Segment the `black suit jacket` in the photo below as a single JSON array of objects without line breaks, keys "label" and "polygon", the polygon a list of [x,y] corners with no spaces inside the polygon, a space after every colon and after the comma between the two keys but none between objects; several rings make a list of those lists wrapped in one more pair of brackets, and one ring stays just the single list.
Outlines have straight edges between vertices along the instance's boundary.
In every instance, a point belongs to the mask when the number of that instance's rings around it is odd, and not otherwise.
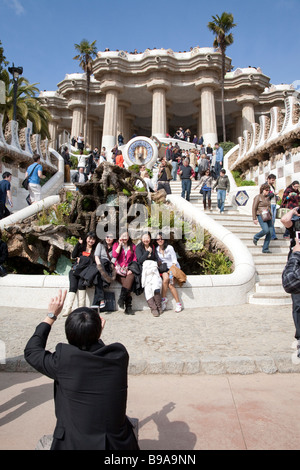
[{"label": "black suit jacket", "polygon": [[54,380],[54,390],[55,410],[57,421],[53,436],[52,450],[138,450],[138,446],[131,423],[126,416],[127,390],[127,372],[129,357],[126,349],[121,343],[115,343],[107,346],[100,340],[88,351],[84,351],[72,345],[59,343],[54,353],[45,350],[47,339],[51,328],[49,324],[43,322],[37,326],[36,331],[27,344],[24,352],[26,361],[38,371]]}]

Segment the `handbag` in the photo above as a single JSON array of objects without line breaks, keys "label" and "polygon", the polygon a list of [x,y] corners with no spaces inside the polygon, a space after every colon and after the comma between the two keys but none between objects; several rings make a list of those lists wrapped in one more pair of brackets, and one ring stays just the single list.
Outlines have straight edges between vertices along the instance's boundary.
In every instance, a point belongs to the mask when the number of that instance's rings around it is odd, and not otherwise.
[{"label": "handbag", "polygon": [[128,271],[128,267],[126,266],[120,266],[117,262],[115,266],[116,272],[116,273],[122,277],[126,277]]},{"label": "handbag", "polygon": [[261,216],[263,221],[266,222],[272,220],[272,216],[269,210],[264,210],[263,212],[262,210]]},{"label": "handbag", "polygon": [[35,169],[38,165],[39,164],[36,164],[29,175],[22,181],[22,187],[26,190],[28,190],[29,184],[29,179],[32,175]]},{"label": "handbag", "polygon": [[158,265],[158,270],[160,274],[165,273],[163,272],[168,272],[169,268],[168,270],[168,267],[166,263],[161,263],[159,264]]},{"label": "handbag", "polygon": [[114,292],[104,291],[105,309],[108,312],[116,311],[117,310],[116,307],[115,294]]}]

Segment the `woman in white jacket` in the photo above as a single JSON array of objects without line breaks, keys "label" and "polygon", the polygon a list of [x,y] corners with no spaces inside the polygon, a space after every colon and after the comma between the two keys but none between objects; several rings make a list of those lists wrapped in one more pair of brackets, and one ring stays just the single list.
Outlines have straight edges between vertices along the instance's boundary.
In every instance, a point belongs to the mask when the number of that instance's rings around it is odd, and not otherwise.
[{"label": "woman in white jacket", "polygon": [[141,242],[136,247],[136,255],[137,261],[142,267],[142,286],[144,290],[146,300],[153,316],[158,317],[162,313],[161,296],[162,281],[158,269],[158,259],[154,244],[151,241],[151,236],[149,232],[142,235]]},{"label": "woman in white jacket", "polygon": [[[174,248],[170,245],[164,240],[161,231],[157,236],[156,240],[158,245],[156,249],[158,257],[161,262],[166,264],[169,271],[172,265],[174,265],[180,268]],[[163,312],[166,309],[168,300],[166,296],[168,288],[169,288],[176,302],[175,312],[180,312],[182,309],[182,305],[180,302],[178,294],[173,282],[173,277],[171,272],[163,272],[162,277],[162,308]]]}]

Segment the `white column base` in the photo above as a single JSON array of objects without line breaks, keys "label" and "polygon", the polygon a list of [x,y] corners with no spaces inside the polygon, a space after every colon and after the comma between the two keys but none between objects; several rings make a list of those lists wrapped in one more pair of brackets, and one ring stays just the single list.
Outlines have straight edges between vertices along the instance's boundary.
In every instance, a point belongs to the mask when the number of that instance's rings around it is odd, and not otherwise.
[{"label": "white column base", "polygon": [[205,133],[204,135],[203,133],[204,144],[205,148],[208,144],[211,144],[212,149],[217,141],[218,143],[218,138],[216,133]]},{"label": "white column base", "polygon": [[101,150],[104,146],[106,148],[107,156],[107,161],[110,162],[112,161],[111,155],[112,157],[111,151],[116,144],[116,137],[111,135],[103,135],[102,139]]}]

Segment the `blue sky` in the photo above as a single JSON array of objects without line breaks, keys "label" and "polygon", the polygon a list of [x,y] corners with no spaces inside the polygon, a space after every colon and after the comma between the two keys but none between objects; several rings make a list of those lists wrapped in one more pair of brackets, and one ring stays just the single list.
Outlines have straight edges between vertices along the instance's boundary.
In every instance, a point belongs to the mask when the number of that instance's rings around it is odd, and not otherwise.
[{"label": "blue sky", "polygon": [[237,26],[233,31],[235,43],[227,49],[227,54],[232,60],[233,68],[252,66],[261,67],[264,74],[270,77],[272,84],[289,83],[300,79],[299,52],[299,24],[300,0],[252,0],[246,3],[239,0],[150,0],[84,0],[0,0],[0,38],[7,59],[17,66],[23,66],[23,75],[32,83],[38,83],[39,90],[56,90],[57,83],[64,79],[66,73],[80,72],[78,62],[72,59],[77,54],[73,46],[84,38],[91,42],[95,40],[99,51],[107,48],[142,52],[147,48],[170,48],[176,51],[189,51],[191,46],[210,47],[213,42],[213,36],[206,26],[212,16],[227,11],[233,14]]}]

